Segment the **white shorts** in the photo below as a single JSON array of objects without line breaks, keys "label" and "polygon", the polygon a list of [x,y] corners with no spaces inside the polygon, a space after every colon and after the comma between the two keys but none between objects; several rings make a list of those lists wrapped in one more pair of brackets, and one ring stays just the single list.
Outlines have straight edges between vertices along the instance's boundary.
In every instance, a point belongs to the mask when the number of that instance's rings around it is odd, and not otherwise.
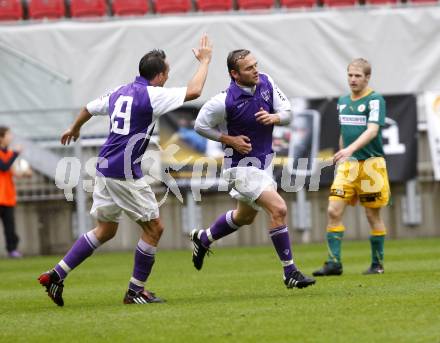
[{"label": "white shorts", "polygon": [[247,204],[258,211],[262,208],[254,202],[258,199],[262,192],[269,189],[276,190],[277,186],[276,182],[273,180],[272,167],[262,170],[252,166],[245,167],[235,167],[224,170],[223,175],[224,179],[233,187],[230,193],[231,197]]},{"label": "white shorts", "polygon": [[96,177],[93,195],[93,204],[90,212],[93,217],[100,221],[107,222],[119,222],[123,210],[132,220],[145,222],[159,217],[159,211],[157,202],[154,194],[149,185],[144,179],[130,180],[123,180],[101,177]]}]

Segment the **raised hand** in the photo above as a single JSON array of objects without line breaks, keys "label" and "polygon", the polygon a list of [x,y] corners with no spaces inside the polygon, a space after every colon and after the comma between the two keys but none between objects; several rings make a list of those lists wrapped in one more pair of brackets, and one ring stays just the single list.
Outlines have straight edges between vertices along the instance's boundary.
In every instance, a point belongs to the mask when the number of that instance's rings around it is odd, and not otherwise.
[{"label": "raised hand", "polygon": [[212,55],[212,44],[209,39],[206,33],[201,36],[199,46],[198,48],[193,48],[192,50],[196,58],[202,63],[209,63],[211,59]]}]

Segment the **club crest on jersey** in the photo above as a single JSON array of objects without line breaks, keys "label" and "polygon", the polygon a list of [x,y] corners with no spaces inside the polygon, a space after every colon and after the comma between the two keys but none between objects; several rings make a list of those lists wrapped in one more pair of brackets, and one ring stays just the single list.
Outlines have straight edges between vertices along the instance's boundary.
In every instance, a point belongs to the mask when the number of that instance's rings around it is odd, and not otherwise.
[{"label": "club crest on jersey", "polygon": [[267,102],[269,101],[270,97],[270,93],[269,89],[262,89],[260,93],[261,97]]},{"label": "club crest on jersey", "polygon": [[362,105],[359,105],[357,109],[358,109],[359,112],[364,112],[366,108],[365,104],[360,104]]}]

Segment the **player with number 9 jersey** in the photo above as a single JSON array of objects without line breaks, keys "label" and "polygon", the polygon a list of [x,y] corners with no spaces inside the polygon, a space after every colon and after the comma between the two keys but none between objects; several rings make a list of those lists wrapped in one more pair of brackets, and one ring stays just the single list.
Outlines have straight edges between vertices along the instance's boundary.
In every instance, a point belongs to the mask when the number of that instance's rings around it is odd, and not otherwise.
[{"label": "player with number 9 jersey", "polygon": [[[123,300],[124,304],[142,304],[162,302],[162,300],[144,288],[154,263],[156,251],[163,229],[155,196],[142,174],[141,165],[142,156],[147,148],[151,133],[158,117],[181,106],[184,102],[198,98],[201,94],[205,82],[212,53],[212,46],[207,36],[203,34],[198,48],[192,50],[199,63],[198,69],[186,87],[170,88],[163,87],[168,78],[169,66],[165,53],[161,50],[153,50],[141,58],[139,65],[139,76],[131,83],[117,88],[105,95],[88,103],[82,110],[71,127],[62,134],[61,143],[68,144],[79,137],[81,126],[95,115],[108,115],[110,119],[110,131],[107,139],[100,152],[97,168],[91,213],[97,220],[97,227],[80,237],[60,262],[52,269],[40,275],[39,280],[52,300],[59,306],[64,306],[63,294],[64,282],[69,272],[91,255],[93,251],[116,234],[122,211],[142,227],[142,234],[138,242],[135,252],[133,273]],[[100,281],[96,280],[96,292],[101,289]]]},{"label": "player with number 9 jersey", "polygon": [[176,109],[182,105],[185,99],[187,87],[169,88],[153,86],[142,76],[138,76],[132,83],[119,87],[105,95],[88,103],[86,107],[90,114],[94,116],[102,115],[110,117],[110,131],[108,137],[99,154],[97,170],[102,176],[123,180],[132,179],[142,178],[141,163],[142,156],[148,145],[149,139],[157,119],[162,115]]}]

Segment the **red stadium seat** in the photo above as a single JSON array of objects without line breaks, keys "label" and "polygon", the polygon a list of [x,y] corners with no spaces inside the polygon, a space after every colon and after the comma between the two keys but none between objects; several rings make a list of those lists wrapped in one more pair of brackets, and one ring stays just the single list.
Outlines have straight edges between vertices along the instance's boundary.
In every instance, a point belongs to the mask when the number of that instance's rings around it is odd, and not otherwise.
[{"label": "red stadium seat", "polygon": [[155,11],[158,13],[172,13],[187,12],[191,10],[191,0],[156,0],[154,1],[155,5]]},{"label": "red stadium seat", "polygon": [[330,7],[349,7],[354,6],[358,3],[357,2],[356,0],[323,0],[323,5]]},{"label": "red stadium seat", "polygon": [[274,4],[274,0],[237,0],[239,9],[267,9],[272,8]]},{"label": "red stadium seat", "polygon": [[48,18],[55,19],[60,18],[65,16],[65,9],[64,0],[29,0],[28,2],[29,18],[34,19]]},{"label": "red stadium seat", "polygon": [[316,5],[316,0],[281,0],[281,6],[285,8],[297,8],[312,7]]},{"label": "red stadium seat", "polygon": [[413,4],[435,4],[439,3],[438,0],[410,0],[412,1],[407,1]]},{"label": "red stadium seat", "polygon": [[106,5],[105,0],[71,0],[71,17],[97,17],[106,15]]},{"label": "red stadium seat", "polygon": [[22,5],[20,0],[0,0],[0,20],[19,20],[23,18],[23,12]]},{"label": "red stadium seat", "polygon": [[366,4],[373,5],[379,5],[396,4],[397,2],[397,0],[366,0]]},{"label": "red stadium seat", "polygon": [[274,4],[274,0],[237,0],[237,2],[239,9],[267,9],[272,8]]},{"label": "red stadium seat", "polygon": [[228,11],[233,9],[233,7],[232,0],[198,0],[197,2],[197,6],[198,10],[203,11]]},{"label": "red stadium seat", "polygon": [[148,11],[148,0],[113,0],[112,5],[112,9],[114,14],[119,16],[140,15],[145,15]]}]

